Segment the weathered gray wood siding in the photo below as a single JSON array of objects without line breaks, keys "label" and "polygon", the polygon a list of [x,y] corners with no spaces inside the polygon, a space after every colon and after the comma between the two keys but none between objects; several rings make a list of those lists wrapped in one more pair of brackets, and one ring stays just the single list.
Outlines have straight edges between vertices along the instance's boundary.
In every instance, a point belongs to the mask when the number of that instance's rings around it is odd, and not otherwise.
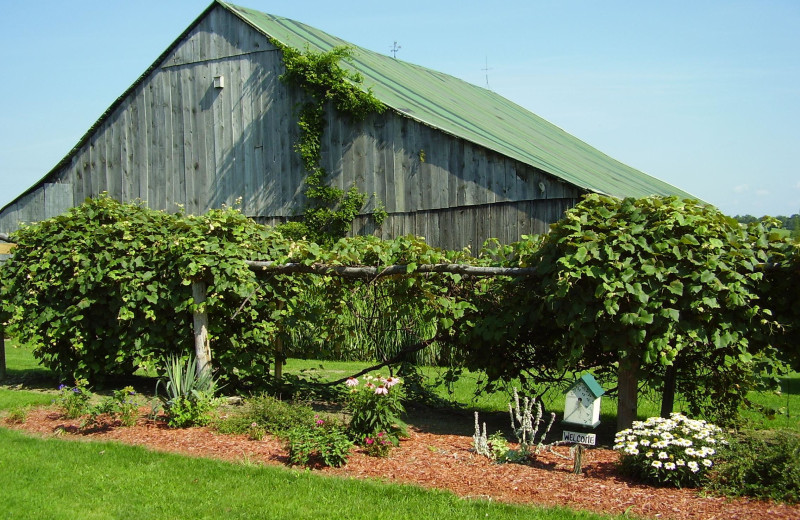
[{"label": "weathered gray wood siding", "polygon": [[[277,223],[295,215],[303,205],[302,189],[305,173],[293,146],[297,138],[297,108],[303,97],[278,80],[284,69],[279,52],[262,35],[219,6],[199,22],[98,124],[72,157],[39,186],[0,215],[0,231],[12,231],[21,222],[37,221],[58,214],[74,204],[104,192],[121,201],[144,200],[152,209],[176,210],[178,205],[195,214],[240,201],[242,212],[263,222]],[[331,182],[345,190],[353,185],[371,195],[367,210],[373,209],[377,198],[382,201],[390,216],[377,231],[365,217],[354,224],[354,232],[378,234],[387,237],[411,233],[425,236],[432,245],[450,248],[472,247],[474,251],[489,236],[505,242],[517,240],[521,234],[546,232],[549,223],[558,219],[580,197],[581,191],[537,170],[414,121],[398,113],[389,111],[356,124],[329,111],[323,142],[323,166],[329,171]],[[214,77],[224,77],[224,88],[214,88]]]}]

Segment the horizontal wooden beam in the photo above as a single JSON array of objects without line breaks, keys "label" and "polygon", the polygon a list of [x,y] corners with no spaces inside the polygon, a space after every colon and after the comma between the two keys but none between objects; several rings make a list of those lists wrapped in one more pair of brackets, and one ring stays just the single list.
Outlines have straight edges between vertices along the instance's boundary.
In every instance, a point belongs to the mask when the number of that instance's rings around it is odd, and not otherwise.
[{"label": "horizontal wooden beam", "polygon": [[[301,263],[293,263],[279,264],[268,261],[245,261],[249,268],[257,273],[280,274],[302,273],[313,274],[328,274],[351,278],[376,278],[388,276],[409,274],[409,265],[392,265],[383,267],[365,266],[346,266],[322,264],[317,263],[309,265]],[[475,276],[529,276],[535,274],[535,268],[514,268],[475,266],[460,264],[423,264],[413,268],[412,273],[448,273]]]}]

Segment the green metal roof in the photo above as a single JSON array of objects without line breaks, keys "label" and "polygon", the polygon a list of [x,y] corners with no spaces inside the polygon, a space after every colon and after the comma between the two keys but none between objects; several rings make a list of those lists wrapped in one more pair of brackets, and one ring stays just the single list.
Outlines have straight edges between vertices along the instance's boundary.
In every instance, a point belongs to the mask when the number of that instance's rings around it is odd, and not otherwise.
[{"label": "green metal roof", "polygon": [[372,89],[374,95],[387,106],[408,117],[455,136],[477,144],[542,170],[586,190],[618,197],[640,197],[652,195],[676,195],[686,199],[695,197],[671,185],[617,161],[538,116],[491,91],[471,84],[451,76],[362,48],[296,21],[217,1],[223,6],[260,32],[298,50],[327,51],[336,46],[347,45],[354,51],[349,64],[364,77],[363,87]]}]

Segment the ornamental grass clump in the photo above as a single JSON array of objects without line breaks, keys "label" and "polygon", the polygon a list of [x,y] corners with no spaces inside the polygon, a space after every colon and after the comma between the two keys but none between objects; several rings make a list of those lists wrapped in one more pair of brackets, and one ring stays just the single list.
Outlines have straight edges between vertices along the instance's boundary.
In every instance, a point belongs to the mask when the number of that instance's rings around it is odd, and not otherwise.
[{"label": "ornamental grass clump", "polygon": [[719,448],[728,444],[721,434],[722,430],[718,427],[701,420],[692,420],[678,413],[672,413],[670,418],[652,417],[643,422],[637,421],[633,423],[632,428],[620,431],[616,435],[614,449],[621,453],[620,465],[625,473],[648,483],[681,487],[697,487],[706,479],[708,471],[714,466],[716,456]]},{"label": "ornamental grass clump", "polygon": [[[198,372],[196,360],[191,356],[183,363],[180,357],[172,355],[165,363],[165,376],[160,378],[156,386],[156,394],[162,402],[169,426],[175,428],[183,428],[197,425],[202,426],[207,424],[211,421],[210,412],[218,405],[214,395],[217,389],[217,383],[210,371],[206,370]],[[164,386],[165,394],[158,395],[159,386]]]},{"label": "ornamental grass clump", "polygon": [[400,420],[400,415],[405,411],[402,402],[404,395],[401,379],[396,377],[383,377],[366,375],[361,383],[357,378],[349,378],[345,384],[348,390],[347,397],[347,406],[351,414],[351,419],[348,427],[352,438],[357,442],[366,446],[368,439],[375,439],[379,434],[393,445],[396,445],[400,437],[406,434],[404,423]]}]

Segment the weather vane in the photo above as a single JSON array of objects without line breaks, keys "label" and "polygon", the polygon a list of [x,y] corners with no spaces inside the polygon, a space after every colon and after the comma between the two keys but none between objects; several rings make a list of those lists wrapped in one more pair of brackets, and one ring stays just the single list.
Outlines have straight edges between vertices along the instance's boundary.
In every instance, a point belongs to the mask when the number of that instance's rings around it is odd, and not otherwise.
[{"label": "weather vane", "polygon": [[394,59],[396,59],[396,55],[398,51],[403,47],[399,46],[397,41],[394,41],[393,45],[390,50],[390,51],[392,54]]},{"label": "weather vane", "polygon": [[488,57],[486,57],[485,60],[485,66],[482,70],[485,72],[486,88],[487,90],[491,90],[489,83],[488,75],[488,71],[491,70],[488,66]]}]

